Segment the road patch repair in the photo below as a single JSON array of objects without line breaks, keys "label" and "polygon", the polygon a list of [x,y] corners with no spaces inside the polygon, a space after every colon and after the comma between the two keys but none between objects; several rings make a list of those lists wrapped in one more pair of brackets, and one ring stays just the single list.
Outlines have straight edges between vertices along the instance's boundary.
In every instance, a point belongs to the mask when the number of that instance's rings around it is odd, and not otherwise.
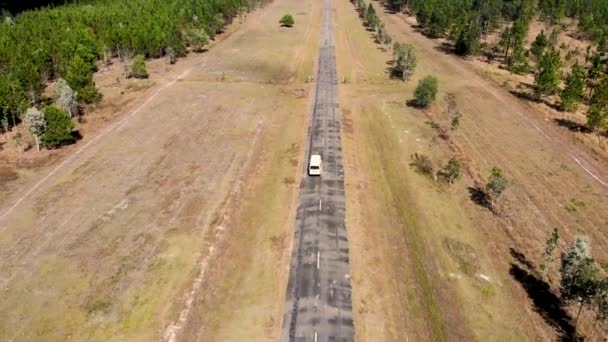
[{"label": "road patch repair", "polygon": [[353,329],[348,244],[345,222],[344,178],[341,152],[340,119],[336,94],[337,83],[332,10],[331,0],[325,0],[322,29],[315,100],[309,132],[309,143],[306,155],[320,155],[324,165],[320,177],[309,177],[308,165],[304,166],[302,183],[299,196],[299,205],[295,225],[294,245],[287,289],[285,312],[281,337],[281,341],[350,341],[354,340]]}]

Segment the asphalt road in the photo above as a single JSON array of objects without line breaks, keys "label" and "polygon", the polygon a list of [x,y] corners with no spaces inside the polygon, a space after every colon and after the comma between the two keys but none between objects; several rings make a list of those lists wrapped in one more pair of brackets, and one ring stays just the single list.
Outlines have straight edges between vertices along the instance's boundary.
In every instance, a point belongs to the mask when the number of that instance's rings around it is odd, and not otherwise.
[{"label": "asphalt road", "polygon": [[335,53],[333,31],[332,0],[325,0],[324,6],[315,98],[315,102],[309,129],[309,143],[306,153],[307,162],[312,154],[321,154],[323,162],[323,173],[321,177],[309,177],[304,168],[299,197],[299,205],[295,225],[294,245],[289,276],[281,340],[293,342],[308,341],[320,342],[329,341],[353,341],[353,328],[347,233],[344,221],[345,211],[344,183],[340,133],[340,116],[337,99],[337,83]]}]

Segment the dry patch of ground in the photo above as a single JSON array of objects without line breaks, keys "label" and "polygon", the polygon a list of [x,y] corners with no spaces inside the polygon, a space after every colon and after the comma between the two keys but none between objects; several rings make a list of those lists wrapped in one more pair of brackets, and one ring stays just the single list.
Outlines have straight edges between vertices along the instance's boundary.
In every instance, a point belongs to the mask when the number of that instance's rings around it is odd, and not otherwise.
[{"label": "dry patch of ground", "polygon": [[[534,108],[522,103],[494,82],[483,77],[465,61],[442,52],[438,42],[429,40],[409,26],[400,16],[379,13],[393,39],[416,46],[419,62],[413,79],[405,83],[389,80],[386,73],[391,54],[374,44],[369,32],[365,31],[351,4],[345,1],[336,1],[338,77],[347,81],[339,87],[343,114],[344,156],[346,165],[347,223],[350,244],[356,336],[359,341],[448,340],[552,340],[570,330],[567,313],[551,311],[531,288],[531,268],[538,262],[544,242],[553,226],[558,228],[563,239],[561,249],[579,233],[591,235],[599,259],[603,261],[606,236],[601,229],[608,221],[604,209],[608,204],[606,189],[598,180],[608,180],[606,162],[593,156],[587,148],[575,143],[556,126],[543,120]],[[511,182],[503,201],[503,216],[497,217],[472,202],[469,191],[476,181],[484,180],[494,164],[503,168]],[[449,189],[414,171],[409,165],[412,153],[427,153],[437,165],[444,165],[450,157],[456,156],[468,167],[465,176]],[[427,111],[406,107],[417,81],[428,74],[438,76],[440,87],[439,101]],[[460,127],[450,143],[440,138],[430,121],[443,122],[447,105],[443,99],[447,93],[453,93],[462,116]],[[572,203],[585,203],[572,210]]]},{"label": "dry patch of ground", "polygon": [[[64,162],[26,171],[28,176],[8,184],[14,187],[1,202],[0,245],[0,335],[10,340],[86,340],[147,341],[160,339],[169,323],[176,322],[187,304],[188,293],[195,290],[187,319],[177,334],[205,341],[272,340],[278,336],[287,270],[296,185],[284,181],[297,178],[309,104],[309,85],[303,81],[312,71],[317,48],[320,6],[311,2],[276,1],[253,15],[236,32],[185,68],[180,79],[144,91],[132,103],[141,110],[122,118],[118,127],[78,150],[67,152]],[[286,12],[296,13],[296,26],[290,30],[278,27],[278,19]],[[273,65],[263,69],[255,61],[270,60]],[[208,265],[201,283],[195,283],[204,265]],[[14,178],[14,174],[2,173],[3,178]]]}]

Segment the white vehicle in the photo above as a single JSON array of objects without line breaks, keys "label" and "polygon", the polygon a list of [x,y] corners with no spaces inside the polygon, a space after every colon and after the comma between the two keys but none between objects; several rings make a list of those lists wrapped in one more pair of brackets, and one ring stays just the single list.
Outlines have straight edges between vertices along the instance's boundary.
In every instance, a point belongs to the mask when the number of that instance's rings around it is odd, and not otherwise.
[{"label": "white vehicle", "polygon": [[317,154],[313,154],[312,156],[311,154],[308,170],[308,174],[311,176],[321,176],[322,170],[322,161],[321,156]]}]

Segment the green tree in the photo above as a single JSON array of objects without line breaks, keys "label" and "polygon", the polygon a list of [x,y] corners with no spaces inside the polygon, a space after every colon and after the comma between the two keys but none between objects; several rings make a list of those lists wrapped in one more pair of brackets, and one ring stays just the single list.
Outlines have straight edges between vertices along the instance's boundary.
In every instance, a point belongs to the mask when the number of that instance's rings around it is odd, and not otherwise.
[{"label": "green tree", "polygon": [[56,83],[56,88],[54,96],[54,103],[58,108],[67,113],[68,113],[71,118],[79,114],[78,93],[72,90],[68,83],[63,79],[59,78]]},{"label": "green tree", "polygon": [[600,82],[596,87],[594,91],[593,95],[590,101],[590,105],[587,114],[587,124],[590,129],[594,130],[599,129],[603,129],[608,128],[608,76],[604,76]]},{"label": "green tree", "polygon": [[146,69],[145,59],[143,55],[136,55],[130,63],[128,77],[141,78],[148,78],[147,67]]},{"label": "green tree", "polygon": [[204,29],[200,28],[200,29],[196,28],[192,28],[187,31],[187,37],[188,43],[192,50],[196,52],[201,52],[206,44],[208,44],[209,38]]},{"label": "green tree", "polygon": [[429,106],[435,99],[438,92],[438,79],[433,76],[426,76],[418,82],[417,86],[414,93],[414,105],[425,108]]},{"label": "green tree", "polygon": [[451,185],[460,175],[460,164],[458,160],[452,157],[445,166],[440,170],[437,173],[438,178],[442,180]]},{"label": "green tree", "polygon": [[491,207],[494,207],[495,201],[499,199],[502,194],[506,189],[508,185],[508,182],[501,168],[494,166],[491,170],[489,179],[485,187],[485,193],[489,199]]},{"label": "green tree", "polygon": [[577,109],[579,105],[582,101],[584,97],[585,87],[585,73],[583,68],[576,62],[572,67],[571,71],[567,76],[565,82],[565,86],[564,90],[560,93],[561,102],[560,106],[562,110],[567,111],[573,111]]},{"label": "green tree", "polygon": [[67,72],[65,76],[65,79],[71,88],[75,90],[83,100],[85,103],[92,103],[98,101],[101,96],[95,88],[93,80],[93,74],[92,67],[83,60],[80,56],[76,55],[69,64],[67,68]]},{"label": "green tree", "polygon": [[31,107],[26,110],[24,117],[24,120],[28,126],[28,129],[34,138],[36,145],[38,151],[40,151],[40,136],[43,135],[47,128],[47,122],[43,113],[34,107]]},{"label": "green tree", "polygon": [[546,35],[544,30],[542,30],[537,36],[532,44],[532,45],[530,49],[530,53],[534,56],[535,56],[536,61],[540,61],[546,49],[549,45],[549,41]]},{"label": "green tree", "polygon": [[580,306],[575,321],[575,329],[578,322],[583,306],[590,305],[594,300],[598,290],[599,281],[598,277],[599,271],[591,254],[591,247],[588,236],[577,236],[574,243],[566,253],[562,256],[560,273],[561,277],[560,290],[562,298],[565,302],[576,303]]},{"label": "green tree", "polygon": [[475,55],[479,54],[481,50],[481,46],[480,39],[481,33],[478,26],[473,22],[471,22],[460,30],[454,46],[456,54],[463,56]]},{"label": "green tree", "polygon": [[535,88],[534,92],[537,99],[539,100],[544,96],[553,94],[558,90],[561,77],[561,61],[559,51],[551,49],[543,54],[538,65],[538,70],[535,76]]},{"label": "green tree", "polygon": [[542,274],[542,280],[546,280],[548,271],[552,264],[554,260],[554,252],[557,247],[559,236],[558,232],[556,228],[554,228],[551,233],[545,244],[545,249],[542,256],[541,261],[540,267]]},{"label": "green tree", "polygon": [[56,148],[75,141],[75,139],[71,133],[75,126],[70,117],[64,112],[53,106],[47,106],[44,111],[44,115],[47,125],[45,130],[41,137],[41,142],[44,147],[49,148]]},{"label": "green tree", "polygon": [[292,15],[290,14],[285,14],[280,20],[280,22],[281,26],[289,27],[293,27],[293,26],[295,23],[295,21]]},{"label": "green tree", "polygon": [[412,74],[417,65],[417,61],[416,52],[414,46],[410,44],[403,44],[395,43],[394,50],[394,62],[393,73],[400,75],[403,81],[407,80]]}]

